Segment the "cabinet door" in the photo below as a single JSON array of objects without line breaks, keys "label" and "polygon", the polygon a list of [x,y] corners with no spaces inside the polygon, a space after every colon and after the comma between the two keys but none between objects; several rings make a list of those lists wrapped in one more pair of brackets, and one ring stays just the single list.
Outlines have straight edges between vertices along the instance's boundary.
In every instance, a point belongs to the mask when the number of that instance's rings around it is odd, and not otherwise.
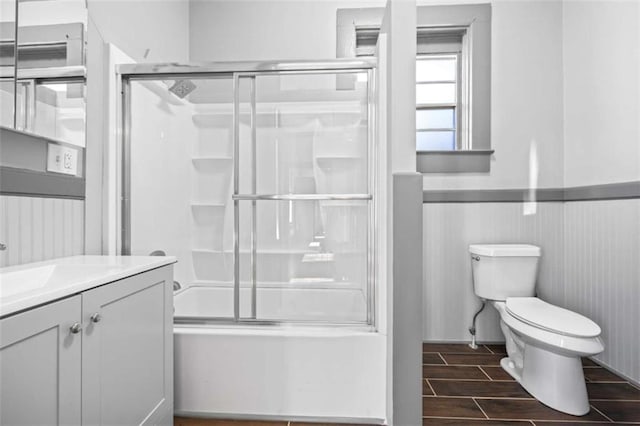
[{"label": "cabinet door", "polygon": [[0,325],[0,425],[78,425],[81,420],[81,335],[77,327],[73,333],[70,328],[81,320],[81,296],[75,296],[2,319]]},{"label": "cabinet door", "polygon": [[82,383],[83,387],[82,416],[83,423],[89,425],[126,425],[155,424],[172,421],[173,401],[173,314],[172,267],[167,266],[99,287],[83,293],[82,313],[86,326],[83,332]]}]

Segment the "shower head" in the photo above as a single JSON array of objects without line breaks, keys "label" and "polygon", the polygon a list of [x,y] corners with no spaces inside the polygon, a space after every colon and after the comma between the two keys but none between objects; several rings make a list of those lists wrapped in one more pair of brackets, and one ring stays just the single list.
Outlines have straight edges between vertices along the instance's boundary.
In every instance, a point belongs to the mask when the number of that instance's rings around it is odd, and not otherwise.
[{"label": "shower head", "polygon": [[174,84],[168,89],[181,99],[185,97],[193,91],[197,86],[190,80],[175,80]]}]

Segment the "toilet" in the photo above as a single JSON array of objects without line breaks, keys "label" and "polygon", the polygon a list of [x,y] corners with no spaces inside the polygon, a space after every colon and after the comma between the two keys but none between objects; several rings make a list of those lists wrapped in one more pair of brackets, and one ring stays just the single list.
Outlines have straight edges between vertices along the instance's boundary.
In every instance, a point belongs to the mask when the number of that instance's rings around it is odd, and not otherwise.
[{"label": "toilet", "polygon": [[501,360],[501,366],[534,397],[544,404],[556,410],[576,416],[586,415],[590,409],[581,361],[581,357],[593,356],[604,351],[604,346],[600,337],[601,329],[595,322],[579,314],[553,305],[534,296],[538,266],[541,250],[538,246],[522,244],[474,244],[469,246],[471,258],[474,290],[476,295],[491,304],[500,314],[500,325],[506,341],[507,356]]}]

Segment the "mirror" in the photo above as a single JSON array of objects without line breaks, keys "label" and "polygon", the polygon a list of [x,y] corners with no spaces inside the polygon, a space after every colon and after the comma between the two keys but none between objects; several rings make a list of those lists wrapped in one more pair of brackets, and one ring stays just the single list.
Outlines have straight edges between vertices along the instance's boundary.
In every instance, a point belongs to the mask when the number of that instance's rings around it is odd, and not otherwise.
[{"label": "mirror", "polygon": [[[51,140],[84,148],[86,129],[86,70],[85,66],[87,14],[85,0],[18,0],[17,56],[15,76],[14,102],[12,122],[4,117],[8,99],[12,94],[5,87],[11,86],[12,79],[5,67],[9,62],[15,50],[2,46],[2,100],[3,114],[2,125],[16,130],[41,136]],[[5,34],[10,32],[11,26],[9,22],[1,22],[3,42]],[[10,12],[10,1],[1,0],[5,17],[5,8]]]},{"label": "mirror", "polygon": [[0,105],[0,126],[14,128],[15,74],[15,32],[16,0],[0,0]]}]

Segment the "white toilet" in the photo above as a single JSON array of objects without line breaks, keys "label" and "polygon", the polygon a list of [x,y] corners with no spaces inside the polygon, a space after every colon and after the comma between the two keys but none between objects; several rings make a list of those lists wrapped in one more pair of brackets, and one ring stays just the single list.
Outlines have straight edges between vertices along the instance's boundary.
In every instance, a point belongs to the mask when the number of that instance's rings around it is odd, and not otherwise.
[{"label": "white toilet", "polygon": [[587,414],[590,409],[580,357],[593,356],[605,350],[600,336],[600,327],[588,318],[568,310],[549,304],[535,297],[535,286],[539,259],[541,251],[538,246],[518,244],[475,244],[468,247],[471,255],[474,289],[476,295],[490,302],[498,310],[501,319],[500,324],[505,337],[508,357],[501,359],[501,366],[533,396],[546,405],[559,411],[578,416]]}]

